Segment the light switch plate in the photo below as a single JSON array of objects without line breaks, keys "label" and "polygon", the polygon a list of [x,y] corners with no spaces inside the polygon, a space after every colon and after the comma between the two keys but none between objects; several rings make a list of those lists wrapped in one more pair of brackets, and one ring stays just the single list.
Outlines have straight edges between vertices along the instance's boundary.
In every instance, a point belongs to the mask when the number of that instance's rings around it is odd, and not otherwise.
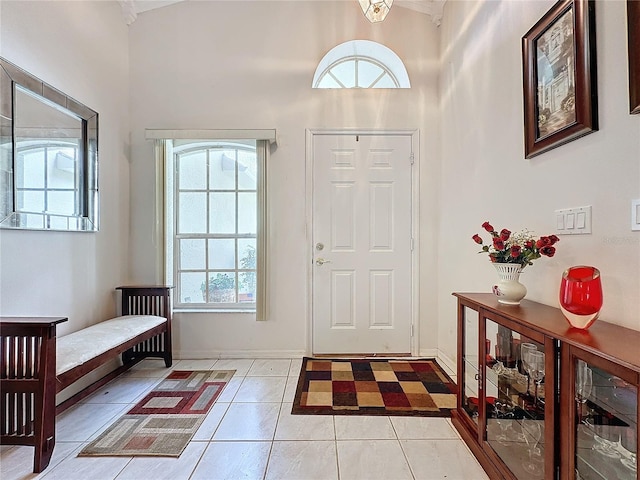
[{"label": "light switch plate", "polygon": [[586,206],[584,207],[580,207],[556,210],[555,214],[556,234],[561,235],[592,234],[592,206]]},{"label": "light switch plate", "polygon": [[631,230],[636,231],[640,231],[640,199],[632,200],[632,205],[631,226]]}]

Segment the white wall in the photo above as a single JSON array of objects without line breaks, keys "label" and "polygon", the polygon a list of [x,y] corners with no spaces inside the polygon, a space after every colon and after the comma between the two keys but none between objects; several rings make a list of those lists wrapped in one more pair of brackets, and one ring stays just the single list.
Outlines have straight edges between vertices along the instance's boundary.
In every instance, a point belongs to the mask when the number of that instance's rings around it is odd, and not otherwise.
[{"label": "white wall", "polygon": [[455,356],[455,299],[449,294],[454,291],[489,291],[496,275],[486,256],[475,254],[480,249],[470,240],[473,233],[482,233],[480,225],[488,219],[497,229],[506,228],[515,231],[528,228],[540,235],[555,233],[554,209],[589,205],[593,206],[593,234],[578,236],[562,236],[555,257],[539,259],[524,271],[520,281],[529,288],[527,298],[556,306],[561,274],[567,266],[584,264],[597,266],[601,270],[605,300],[600,319],[640,331],[640,233],[630,230],[631,199],[640,198],[640,115],[629,116],[625,1],[596,2],[599,120],[599,131],[529,160],[523,158],[523,126],[521,38],[555,2],[551,1],[507,2],[479,1],[447,1],[441,31],[442,176],[441,216],[438,245],[439,259],[438,270],[439,347],[450,356]]},{"label": "white wall", "polygon": [[116,310],[114,288],[128,280],[129,232],[129,172],[127,156],[129,128],[128,115],[129,88],[128,83],[128,32],[117,2],[79,2],[75,1],[11,2],[2,1],[0,5],[0,55],[95,110],[99,113],[99,171],[101,212],[100,231],[96,233],[80,233],[0,230],[0,315],[27,315],[66,316],[70,321],[59,326],[59,333],[68,333],[113,316]]},{"label": "white wall", "polygon": [[[561,272],[571,264],[594,264],[602,270],[605,294],[602,319],[640,331],[640,233],[630,231],[630,199],[640,198],[640,116],[628,116],[625,3],[618,1],[597,2],[598,70],[600,131],[527,161],[523,157],[521,37],[554,3],[548,0],[527,2],[447,2],[442,28],[436,29],[428,16],[397,7],[381,25],[366,23],[355,2],[188,2],[141,14],[127,33],[117,2],[0,2],[0,55],[100,112],[101,231],[94,234],[0,230],[0,313],[4,315],[65,315],[71,320],[61,328],[63,334],[114,314],[113,287],[128,281],[155,282],[163,278],[155,259],[159,241],[155,236],[155,170],[151,143],[144,140],[144,128],[277,128],[280,140],[269,170],[271,246],[270,321],[256,323],[251,315],[176,314],[176,349],[181,356],[203,356],[223,352],[276,354],[308,349],[308,250],[305,179],[305,128],[420,129],[421,175],[421,326],[420,348],[424,351],[439,347],[451,358],[455,353],[455,304],[451,291],[488,291],[496,275],[470,238],[485,220],[515,231],[526,227],[540,234],[553,233],[555,208],[593,205],[593,235],[562,238],[555,258],[539,260],[522,275],[531,299],[555,306]],[[405,61],[413,86],[411,90],[355,91],[310,90],[310,84],[317,61],[333,46],[351,39],[370,39],[388,45]],[[129,129],[131,133],[131,164],[127,159]]]},{"label": "white wall", "polygon": [[[154,236],[155,175],[152,144],[144,140],[144,128],[277,128],[279,144],[271,157],[269,170],[270,234],[270,314],[268,322],[256,322],[252,315],[175,314],[176,354],[186,357],[226,354],[277,354],[306,352],[308,345],[308,250],[305,179],[305,128],[420,129],[422,245],[421,349],[436,348],[435,279],[431,273],[435,265],[436,190],[438,177],[438,124],[437,73],[438,32],[429,17],[403,8],[394,8],[383,24],[372,25],[363,17],[356,2],[302,2],[298,1],[214,2],[184,2],[141,14],[130,28],[132,159],[132,274],[137,282],[161,281],[163,275],[155,262],[159,239]],[[379,42],[394,50],[405,62],[413,87],[409,90],[311,90],[314,70],[324,54],[337,44],[354,39],[367,39]]]}]

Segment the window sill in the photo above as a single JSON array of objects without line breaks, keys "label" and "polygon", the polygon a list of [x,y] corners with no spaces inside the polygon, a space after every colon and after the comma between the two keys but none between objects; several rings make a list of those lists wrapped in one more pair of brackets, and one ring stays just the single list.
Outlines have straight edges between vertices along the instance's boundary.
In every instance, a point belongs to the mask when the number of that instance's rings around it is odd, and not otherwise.
[{"label": "window sill", "polygon": [[215,309],[193,308],[174,308],[172,313],[181,313],[179,314],[188,313],[210,313],[215,314],[222,313],[226,314],[230,313],[247,314],[256,314],[256,309]]}]

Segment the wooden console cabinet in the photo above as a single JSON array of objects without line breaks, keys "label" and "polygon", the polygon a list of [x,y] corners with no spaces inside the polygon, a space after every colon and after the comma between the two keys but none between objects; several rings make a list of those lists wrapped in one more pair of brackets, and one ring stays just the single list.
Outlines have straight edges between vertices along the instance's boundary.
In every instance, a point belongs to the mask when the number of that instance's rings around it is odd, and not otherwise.
[{"label": "wooden console cabinet", "polygon": [[571,328],[559,309],[526,300],[518,306],[501,305],[493,294],[455,293],[458,303],[457,379],[459,388],[457,406],[452,415],[452,422],[488,474],[491,479],[513,479],[640,480],[637,467],[637,453],[640,449],[638,432],[640,393],[640,332],[598,320],[586,331]]}]

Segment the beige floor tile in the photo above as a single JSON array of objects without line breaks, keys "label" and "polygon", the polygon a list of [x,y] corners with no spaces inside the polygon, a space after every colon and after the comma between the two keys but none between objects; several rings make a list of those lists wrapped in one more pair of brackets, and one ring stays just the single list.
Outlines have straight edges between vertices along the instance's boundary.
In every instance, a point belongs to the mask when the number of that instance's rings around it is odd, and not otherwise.
[{"label": "beige floor tile", "polygon": [[174,369],[177,370],[212,370],[215,363],[216,363],[217,359],[181,359],[178,364]]},{"label": "beige floor tile", "polygon": [[302,363],[302,359],[300,358],[296,358],[298,359],[292,359],[291,364],[288,375],[290,376],[299,377],[301,369]]},{"label": "beige floor tile", "polygon": [[244,379],[233,400],[235,402],[282,402],[286,385],[287,377],[255,377],[247,376]]},{"label": "beige floor tile", "polygon": [[333,416],[327,415],[291,415],[292,403],[283,403],[281,408],[275,435],[275,440],[335,440],[335,433]]},{"label": "beige floor tile", "polygon": [[70,456],[53,468],[45,470],[44,474],[42,478],[48,480],[114,480],[118,475],[131,460],[131,457],[77,457],[77,453],[82,447],[72,452]]},{"label": "beige floor tile", "polygon": [[413,479],[410,469],[400,446],[399,440],[369,440],[365,442],[357,441],[338,441],[337,445],[340,480],[396,480]]},{"label": "beige floor tile", "polygon": [[395,439],[397,438],[389,417],[383,416],[346,416],[339,415],[335,417],[336,440],[352,440],[375,439]]},{"label": "beige floor tile", "polygon": [[216,401],[218,402],[229,403],[233,401],[235,396],[243,381],[244,377],[234,375],[224,388],[222,392]]},{"label": "beige floor tile", "polygon": [[288,376],[291,364],[291,359],[256,359],[247,374],[247,376]]},{"label": "beige floor tile", "polygon": [[145,479],[154,480],[188,480],[196,467],[204,451],[208,444],[205,442],[190,442],[179,458],[167,457],[134,457],[116,478],[118,480],[141,480]]},{"label": "beige floor tile", "polygon": [[263,479],[271,447],[271,442],[210,442],[190,480],[259,480]]},{"label": "beige floor tile", "polygon": [[331,441],[275,441],[273,443],[265,480],[338,480],[335,442]]},{"label": "beige floor tile", "polygon": [[79,403],[83,404],[90,403],[94,403],[103,404],[107,403],[114,404],[128,404],[135,403],[150,391],[156,385],[161,381],[161,378],[136,378],[120,376],[107,384]]},{"label": "beige floor tile", "polygon": [[138,363],[123,373],[122,377],[151,378],[163,378],[169,374],[176,366],[179,362],[174,361],[172,367],[168,368],[166,367],[163,359],[148,358]]},{"label": "beige floor tile", "polygon": [[290,376],[287,380],[283,402],[292,403],[294,400],[296,392],[298,382],[298,378]]},{"label": "beige floor tile", "polygon": [[220,359],[215,363],[213,368],[216,370],[236,370],[235,376],[246,376],[249,370],[254,362],[254,359]]},{"label": "beige floor tile", "polygon": [[204,421],[195,434],[192,441],[209,441],[212,437],[218,427],[230,404],[226,403],[216,402],[207,415]]},{"label": "beige floor tile", "polygon": [[63,461],[73,452],[77,450],[83,444],[78,442],[56,442],[51,460],[46,470],[39,475],[33,473],[33,469],[34,447],[22,446],[13,446],[10,448],[3,447],[0,453],[0,478],[3,480],[20,480],[40,478],[50,470]]},{"label": "beige floor tile", "polygon": [[446,418],[447,422],[450,426],[454,432],[456,438],[461,439],[462,439],[461,435],[460,434],[455,428],[450,418]]},{"label": "beige floor tile", "polygon": [[97,433],[104,430],[129,409],[132,405],[120,404],[78,404],[60,415],[56,417],[56,441],[81,442],[87,441]]},{"label": "beige floor tile", "polygon": [[395,430],[398,439],[459,439],[458,435],[446,418],[407,417],[390,417],[391,422]]},{"label": "beige floor tile", "polygon": [[477,461],[471,454],[462,440],[401,440],[402,449],[405,453],[416,480],[433,480],[437,479],[458,480],[488,480],[487,475]]},{"label": "beige floor tile", "polygon": [[280,403],[232,403],[229,407],[214,435],[213,440],[217,441],[224,440],[252,440],[256,441],[265,440],[272,440],[274,435],[280,407]]}]

